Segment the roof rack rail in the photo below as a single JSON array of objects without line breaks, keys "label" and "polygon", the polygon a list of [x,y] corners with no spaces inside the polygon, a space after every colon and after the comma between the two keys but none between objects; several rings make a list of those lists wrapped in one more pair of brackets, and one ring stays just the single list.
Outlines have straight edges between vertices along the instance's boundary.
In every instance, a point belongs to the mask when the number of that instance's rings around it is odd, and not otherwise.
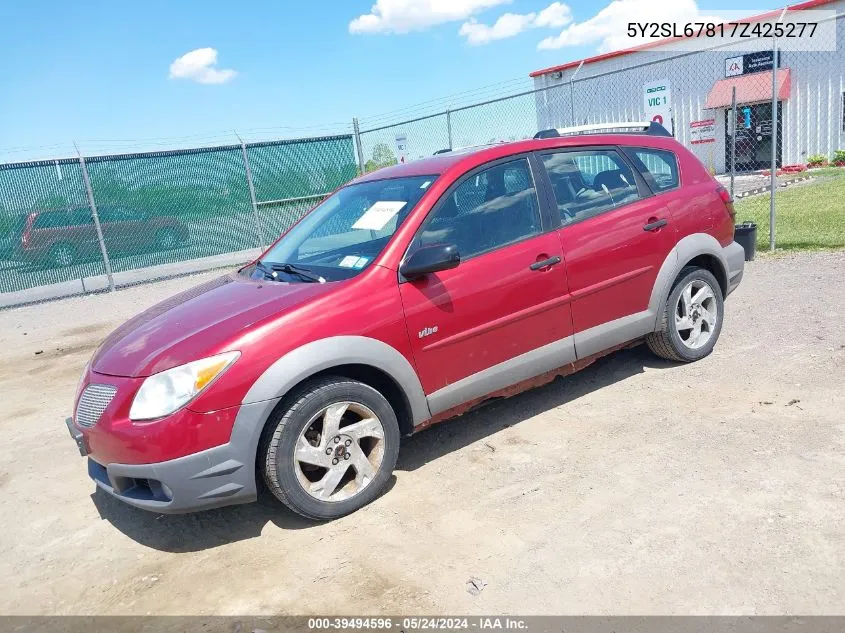
[{"label": "roof rack rail", "polygon": [[437,150],[432,155],[439,155],[447,153],[465,153],[484,148],[491,147],[494,145],[505,143],[507,141],[501,140],[495,142],[449,148],[445,148]]},{"label": "roof rack rail", "polygon": [[672,137],[671,133],[659,123],[654,121],[646,122],[622,122],[593,124],[562,128],[553,128],[539,131],[533,138],[537,139],[554,138],[573,135],[601,133],[633,133],[657,136]]}]

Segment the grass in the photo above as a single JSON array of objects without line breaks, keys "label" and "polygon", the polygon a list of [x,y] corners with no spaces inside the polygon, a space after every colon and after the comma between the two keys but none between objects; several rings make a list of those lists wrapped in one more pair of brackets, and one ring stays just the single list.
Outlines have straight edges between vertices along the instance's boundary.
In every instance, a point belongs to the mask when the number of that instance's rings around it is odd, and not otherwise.
[{"label": "grass", "polygon": [[[830,167],[811,171],[813,179],[810,183],[794,185],[778,190],[775,195],[776,211],[776,245],[779,250],[811,250],[845,248],[845,168]],[[767,251],[769,246],[769,219],[770,197],[765,194],[736,201],[737,222],[750,221],[757,223],[757,251]]]}]

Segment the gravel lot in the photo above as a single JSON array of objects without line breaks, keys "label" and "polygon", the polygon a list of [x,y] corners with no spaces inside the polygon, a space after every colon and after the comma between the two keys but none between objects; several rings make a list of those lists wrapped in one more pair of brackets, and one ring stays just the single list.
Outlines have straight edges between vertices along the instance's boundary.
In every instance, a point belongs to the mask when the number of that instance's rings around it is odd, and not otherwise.
[{"label": "gravel lot", "polygon": [[[682,367],[654,359],[643,346],[613,354],[581,373],[426,431],[404,443],[392,489],[366,509],[334,523],[312,524],[269,502],[185,516],[161,516],[134,510],[97,493],[64,426],[79,372],[97,344],[114,326],[142,308],[211,276],[203,275],[94,296],[0,312],[0,417],[5,443],[0,464],[0,613],[13,614],[401,614],[406,613],[841,614],[845,596],[845,259],[843,251],[764,258],[749,264],[744,282],[727,303],[726,323],[714,354],[699,363]],[[466,591],[470,576],[488,583],[477,596]]]}]

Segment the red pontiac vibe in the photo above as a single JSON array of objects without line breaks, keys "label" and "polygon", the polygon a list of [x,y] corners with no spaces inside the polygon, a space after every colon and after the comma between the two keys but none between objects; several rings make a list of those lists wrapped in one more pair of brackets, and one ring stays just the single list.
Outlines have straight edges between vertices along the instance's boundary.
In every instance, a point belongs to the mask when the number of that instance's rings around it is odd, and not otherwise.
[{"label": "red pontiac vibe", "polygon": [[586,129],[546,130],[531,140],[451,152],[370,173],[346,185],[316,207],[258,259],[241,270],[182,293],[134,317],[111,334],[98,349],[81,376],[73,417],[66,422],[98,487],[130,505],[158,512],[185,512],[253,501],[262,485],[293,510],[313,519],[330,519],[350,513],[378,497],[396,464],[400,439],[493,397],[508,396],[584,367],[603,354],[641,339],[659,356],[681,362],[695,361],[711,353],[723,325],[725,297],[738,286],[743,274],[744,252],[733,240],[734,212],[730,197],[698,160],[657,124],[602,125],[603,133],[585,133]]}]

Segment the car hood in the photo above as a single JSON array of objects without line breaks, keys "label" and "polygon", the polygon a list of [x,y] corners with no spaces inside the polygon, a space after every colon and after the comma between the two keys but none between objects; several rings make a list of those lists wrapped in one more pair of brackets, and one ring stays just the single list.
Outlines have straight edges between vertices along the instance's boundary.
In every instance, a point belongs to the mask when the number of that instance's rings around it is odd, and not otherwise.
[{"label": "car hood", "polygon": [[254,324],[284,312],[316,297],[329,292],[341,282],[313,283],[258,282],[236,274],[221,277],[176,295],[152,307],[129,320],[109,335],[97,350],[92,360],[92,368],[95,372],[116,376],[145,377],[224,350],[227,342]]}]

